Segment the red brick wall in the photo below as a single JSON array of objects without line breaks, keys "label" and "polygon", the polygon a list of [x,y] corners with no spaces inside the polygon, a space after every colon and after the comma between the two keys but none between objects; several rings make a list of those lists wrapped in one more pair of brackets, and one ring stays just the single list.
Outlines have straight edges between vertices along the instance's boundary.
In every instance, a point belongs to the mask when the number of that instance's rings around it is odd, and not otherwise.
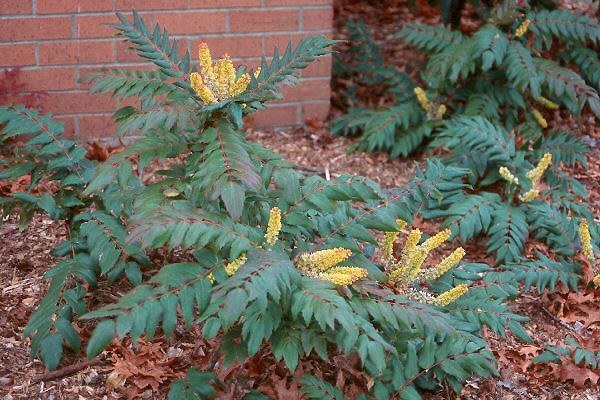
[{"label": "red brick wall", "polygon": [[[88,95],[86,85],[80,81],[87,73],[102,67],[137,67],[147,65],[120,40],[113,38],[114,29],[103,24],[117,21],[114,11],[128,12],[134,7],[147,19],[166,25],[172,37],[195,56],[198,42],[205,41],[210,45],[214,58],[227,53],[238,63],[258,65],[261,54],[271,55],[274,46],[284,48],[289,40],[295,42],[302,37],[324,33],[330,37],[332,25],[332,0],[0,0],[0,68],[21,67],[20,80],[25,83],[27,91],[46,91],[42,104],[44,111],[52,112],[65,122],[68,133],[78,138],[91,138],[111,135],[115,130],[110,114],[118,107],[110,96]],[[325,118],[329,109],[331,57],[324,57],[302,72],[300,85],[283,89],[285,99],[272,104],[269,111],[258,113],[249,122],[255,127],[277,127],[301,124],[308,118]]]}]

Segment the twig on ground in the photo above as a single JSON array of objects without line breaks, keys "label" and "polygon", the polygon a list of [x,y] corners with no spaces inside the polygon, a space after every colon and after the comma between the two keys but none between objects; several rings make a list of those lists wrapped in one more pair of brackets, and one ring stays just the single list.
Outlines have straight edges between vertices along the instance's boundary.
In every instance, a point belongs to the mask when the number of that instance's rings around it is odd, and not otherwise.
[{"label": "twig on ground", "polygon": [[548,310],[545,306],[541,305],[542,310],[556,322],[563,327],[573,332],[578,335],[578,332],[570,325],[559,319],[555,314]]},{"label": "twig on ground", "polygon": [[60,369],[54,371],[50,371],[39,375],[35,377],[31,380],[31,384],[36,384],[41,382],[50,381],[66,377],[71,375],[84,369],[88,367],[97,365],[103,363],[105,359],[99,358],[93,358],[95,359],[81,361],[77,363],[66,366]]}]

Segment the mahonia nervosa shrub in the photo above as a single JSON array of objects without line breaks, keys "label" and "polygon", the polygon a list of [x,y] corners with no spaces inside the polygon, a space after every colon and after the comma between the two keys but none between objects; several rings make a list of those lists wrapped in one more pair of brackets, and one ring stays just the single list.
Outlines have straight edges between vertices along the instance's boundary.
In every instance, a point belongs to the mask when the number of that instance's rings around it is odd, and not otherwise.
[{"label": "mahonia nervosa shrub", "polygon": [[[482,235],[487,237],[487,250],[496,254],[497,261],[508,263],[503,268],[515,269],[515,264],[522,262],[525,245],[530,236],[545,242],[553,253],[557,254],[558,270],[547,271],[542,275],[536,266],[526,276],[521,268],[518,276],[530,282],[537,281],[539,287],[554,286],[558,280],[575,287],[579,265],[572,257],[579,256],[585,237],[577,228],[583,221],[589,221],[589,249],[597,248],[600,238],[598,226],[584,201],[588,196],[583,184],[563,172],[563,167],[585,166],[589,147],[572,132],[552,128],[551,113],[560,110],[576,116],[588,111],[596,116],[600,115],[600,104],[596,76],[600,70],[596,52],[600,30],[597,21],[563,10],[548,11],[532,5],[505,1],[494,9],[481,27],[470,36],[438,26],[409,23],[396,36],[429,56],[421,78],[428,85],[426,90],[398,71],[394,87],[389,89],[396,103],[384,108],[349,108],[347,114],[333,122],[332,131],[339,134],[361,134],[353,148],[366,151],[385,150],[393,157],[410,154],[431,138],[431,145],[452,150],[445,162],[470,170],[468,181],[477,189],[458,197],[452,205],[425,211],[432,218],[445,218],[443,225],[464,242]],[[361,24],[352,23],[349,27],[351,40],[350,51],[360,55],[355,63],[342,68],[346,75],[369,69],[376,76],[379,70],[385,75],[388,67],[376,68],[383,63],[376,47]],[[382,79],[359,80],[358,85],[379,84]],[[353,98],[350,104],[359,104],[359,99]]]},{"label": "mahonia nervosa shrub", "polygon": [[[261,351],[270,351],[292,371],[303,358],[313,354],[326,361],[334,353],[358,354],[365,372],[373,378],[372,395],[385,400],[397,392],[408,398],[419,398],[418,389],[434,389],[442,380],[458,391],[471,375],[488,376],[496,373],[494,358],[481,334],[484,325],[504,336],[506,327],[524,341],[530,340],[520,323],[527,320],[511,312],[504,302],[518,291],[513,280],[495,275],[488,265],[463,261],[464,251],[457,249],[436,266],[427,266],[427,255],[450,236],[446,230],[426,239],[413,228],[401,254],[394,253],[394,241],[417,213],[430,213],[463,197],[467,170],[430,160],[405,187],[383,190],[368,178],[345,175],[329,182],[317,176],[303,176],[274,152],[247,140],[242,130],[244,116],[266,108],[265,102],[279,97],[278,85],[295,81],[295,73],[326,52],[333,42],[320,37],[303,39],[254,71],[235,67],[227,56],[213,63],[208,47],[200,45],[197,69],[187,51],[182,57],[165,29],[151,28],[134,12],[133,23],[122,16],[116,28],[142,58],[150,60],[158,69],[138,71],[109,69],[91,75],[92,91],[140,101],[115,112],[120,134],[136,130],[142,137],[99,166],[87,160],[79,146],[61,137],[62,125],[23,107],[1,107],[2,136],[31,135],[23,161],[1,173],[14,178],[35,171],[38,178],[58,181],[58,191],[39,196],[19,192],[1,200],[4,211],[25,210],[24,221],[37,209],[69,225],[70,238],[52,250],[62,260],[49,271],[50,287],[24,333],[32,338],[32,355],[39,356],[50,369],[59,365],[65,345],[77,353],[82,343],[75,327],[85,321],[98,321],[85,349],[89,358],[98,355],[115,337],[152,340],[159,331],[171,337],[177,326],[199,325],[204,338],[219,337],[224,364],[245,360]],[[213,374],[191,368],[184,380],[174,383],[169,399],[214,397]],[[101,285],[110,285],[125,274],[135,288],[112,304],[89,311],[86,293]],[[162,265],[156,273],[143,269],[149,262],[145,252],[152,248],[183,249],[190,261]],[[155,158],[172,160],[153,183],[144,184],[139,175]],[[330,389],[331,385],[308,375],[299,380],[308,396]],[[384,239],[379,245],[375,232],[383,232]]]}]

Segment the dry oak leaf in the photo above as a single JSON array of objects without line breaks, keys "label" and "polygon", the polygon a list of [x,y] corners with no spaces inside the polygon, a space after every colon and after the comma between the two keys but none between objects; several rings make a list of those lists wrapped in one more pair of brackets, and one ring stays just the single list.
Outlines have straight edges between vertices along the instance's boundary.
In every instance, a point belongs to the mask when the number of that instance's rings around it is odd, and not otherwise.
[{"label": "dry oak leaf", "polygon": [[597,385],[600,378],[599,372],[585,368],[581,368],[576,365],[572,362],[563,360],[563,364],[557,367],[557,372],[558,376],[562,382],[572,380],[575,387],[580,388],[584,388],[588,379],[592,385]]}]

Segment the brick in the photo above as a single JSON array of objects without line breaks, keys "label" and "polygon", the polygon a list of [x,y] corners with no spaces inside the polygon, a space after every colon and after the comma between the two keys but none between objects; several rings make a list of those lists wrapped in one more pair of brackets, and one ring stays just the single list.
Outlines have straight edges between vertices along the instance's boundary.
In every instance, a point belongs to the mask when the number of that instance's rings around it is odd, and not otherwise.
[{"label": "brick", "polygon": [[109,41],[101,42],[86,42],[77,41],[73,42],[51,43],[40,43],[39,51],[40,65],[75,64],[91,64],[112,62],[114,60],[113,53],[113,43]]},{"label": "brick", "polygon": [[154,23],[159,22],[162,27],[166,26],[170,34],[197,34],[204,33],[225,32],[226,28],[226,12],[179,12],[177,13],[164,13],[145,15],[146,19],[151,19]]},{"label": "brick", "polygon": [[0,15],[21,14],[32,14],[33,11],[32,0],[2,0],[0,3]]},{"label": "brick", "polygon": [[79,117],[79,135],[85,139],[105,137],[110,137],[115,133],[118,127],[116,123],[113,120],[111,115],[83,115]]},{"label": "brick", "polygon": [[260,127],[289,126],[298,124],[297,117],[298,105],[271,105],[267,110],[261,111],[251,115],[248,122],[250,127]]},{"label": "brick", "polygon": [[278,48],[281,55],[287,46],[290,41],[292,42],[292,46],[295,47],[302,38],[309,36],[310,35],[301,34],[300,33],[296,34],[270,35],[265,37],[265,43],[266,55],[272,56],[276,46]]},{"label": "brick", "polygon": [[333,16],[333,10],[331,6],[326,8],[314,9],[303,9],[303,17],[302,30],[330,30],[332,26]]},{"label": "brick", "polygon": [[[272,56],[275,46],[280,50],[280,54],[285,49],[290,41],[291,41],[293,49],[295,48],[300,40],[304,38],[315,36],[315,34],[309,33],[292,33],[290,34],[278,34],[270,35],[266,36],[265,41],[265,46],[267,56]],[[331,34],[329,33],[324,35],[327,38],[331,38]]]},{"label": "brick", "polygon": [[64,126],[64,131],[62,136],[61,137],[69,138],[73,138],[76,136],[75,121],[76,118],[72,116],[57,116],[53,118],[57,121],[62,122],[63,122]]},{"label": "brick", "polygon": [[309,120],[323,121],[327,119],[329,115],[330,109],[330,102],[309,102],[302,104],[302,122]]},{"label": "brick", "polygon": [[304,69],[301,73],[301,77],[331,77],[332,65],[332,55],[326,55],[317,58]]},{"label": "brick", "polygon": [[229,54],[232,58],[245,57],[255,57],[263,55],[262,46],[262,37],[257,35],[252,36],[227,37],[205,38],[202,40],[194,40],[191,44],[191,50],[194,60],[197,56],[197,50],[200,43],[205,41],[209,46],[213,60],[221,57],[225,54]]},{"label": "brick", "polygon": [[113,11],[112,0],[38,0],[36,4],[36,12],[39,14],[62,14],[71,13],[90,12],[109,11]]},{"label": "brick", "polygon": [[0,45],[0,67],[11,67],[32,65],[36,65],[35,52],[35,45],[31,44],[7,44],[5,45]]},{"label": "brick", "polygon": [[116,0],[116,10],[129,10],[134,9],[138,11],[145,10],[155,10],[178,9],[187,9],[187,0]]},{"label": "brick", "polygon": [[91,94],[82,90],[82,92],[60,93],[50,93],[43,97],[42,103],[44,110],[50,111],[58,115],[71,114],[88,113],[111,112],[115,110],[115,99],[108,94],[104,95],[98,94]]},{"label": "brick", "polygon": [[222,8],[245,7],[257,7],[261,6],[261,0],[190,0],[190,8]]},{"label": "brick", "polygon": [[107,25],[107,24],[119,22],[115,15],[102,15],[98,16],[77,16],[76,19],[75,38],[109,38],[114,36],[118,31],[112,27]]},{"label": "brick", "polygon": [[116,60],[119,62],[139,62],[144,60],[137,55],[136,51],[131,48],[132,44],[128,42],[120,41],[115,43],[116,47]]},{"label": "brick", "polygon": [[288,102],[296,102],[304,100],[329,100],[331,91],[330,90],[329,79],[319,79],[313,80],[303,81],[298,85],[284,87],[281,91],[283,95],[283,101]]},{"label": "brick", "polygon": [[255,32],[299,30],[299,22],[300,10],[270,10],[268,11],[232,11],[230,14],[230,28],[232,32]]},{"label": "brick", "polygon": [[333,0],[266,0],[265,6],[300,6],[321,5],[329,5],[333,4]]},{"label": "brick", "polygon": [[10,42],[28,40],[62,39],[71,37],[71,19],[68,17],[46,17],[44,18],[29,18],[7,19],[2,21],[2,29],[0,29],[0,42]]},{"label": "brick", "polygon": [[65,90],[74,89],[76,84],[76,79],[75,70],[72,68],[52,68],[48,69],[40,69],[21,71],[21,77],[23,82],[26,83],[26,89],[40,91],[52,90]]}]

